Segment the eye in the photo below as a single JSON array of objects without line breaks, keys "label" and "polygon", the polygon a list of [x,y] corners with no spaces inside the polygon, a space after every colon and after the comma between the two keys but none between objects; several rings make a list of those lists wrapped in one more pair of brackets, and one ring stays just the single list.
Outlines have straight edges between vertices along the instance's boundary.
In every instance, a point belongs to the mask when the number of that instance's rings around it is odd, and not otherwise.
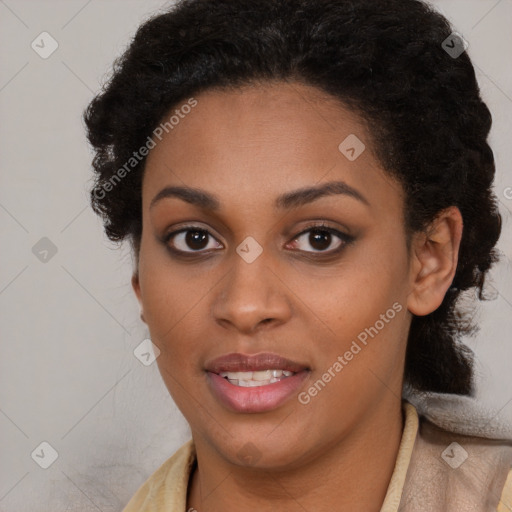
[{"label": "eye", "polygon": [[[293,249],[298,249],[303,252],[324,254],[328,254],[340,252],[345,246],[351,243],[355,238],[325,224],[321,224],[310,227],[294,237],[291,243]],[[164,244],[174,253],[180,255],[189,255],[205,253],[223,247],[213,236],[208,230],[195,226],[185,226],[179,230],[170,233],[165,236],[163,240]],[[309,244],[314,250],[308,250],[300,247]]]},{"label": "eye", "polygon": [[218,248],[222,248],[222,245],[213,243],[215,239],[207,230],[194,226],[188,226],[176,231],[168,234],[164,239],[170,250],[177,253],[199,253]]},{"label": "eye", "polygon": [[[306,252],[327,254],[339,252],[344,247],[353,241],[353,237],[327,225],[321,224],[309,228],[295,237],[292,243],[296,249],[299,244],[299,250]],[[300,247],[302,244],[302,247],[309,245],[314,250],[308,250]]]}]

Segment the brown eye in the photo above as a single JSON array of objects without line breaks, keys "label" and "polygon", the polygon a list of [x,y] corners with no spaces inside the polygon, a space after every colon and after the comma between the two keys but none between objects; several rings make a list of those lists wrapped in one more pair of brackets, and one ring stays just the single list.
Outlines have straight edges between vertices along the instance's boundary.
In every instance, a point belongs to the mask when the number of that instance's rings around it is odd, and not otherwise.
[{"label": "brown eye", "polygon": [[311,230],[309,235],[308,242],[315,250],[322,251],[329,247],[332,241],[332,234],[326,231],[318,230]]},{"label": "brown eye", "polygon": [[185,239],[185,244],[189,247],[194,250],[199,250],[204,249],[207,244],[207,240],[209,235],[203,231],[192,231],[190,230],[186,232]]},{"label": "brown eye", "polygon": [[[311,253],[327,253],[336,252],[344,246],[353,241],[353,237],[345,234],[335,229],[328,226],[315,226],[304,231],[295,237],[293,241],[294,248]],[[307,246],[311,247],[312,251],[308,249]]]},{"label": "brown eye", "polygon": [[206,250],[218,248],[221,244],[210,243],[215,242],[214,238],[208,231],[194,227],[190,227],[171,233],[165,237],[165,241],[173,251],[187,253],[201,252]]}]

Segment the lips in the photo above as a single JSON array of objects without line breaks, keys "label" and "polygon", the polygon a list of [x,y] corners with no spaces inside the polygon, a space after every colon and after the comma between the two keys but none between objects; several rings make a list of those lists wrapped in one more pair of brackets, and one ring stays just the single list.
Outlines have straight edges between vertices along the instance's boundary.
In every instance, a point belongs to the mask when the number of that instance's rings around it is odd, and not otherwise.
[{"label": "lips", "polygon": [[240,353],[232,353],[219,357],[209,362],[205,365],[205,369],[210,372],[218,374],[221,372],[252,372],[276,369],[296,373],[309,369],[306,365],[285,358],[273,353],[263,353],[252,355],[247,355]]},{"label": "lips", "polygon": [[[297,393],[310,373],[310,369],[304,364],[270,353],[262,353],[254,355],[247,355],[239,353],[231,353],[208,362],[205,366],[208,384],[213,395],[222,405],[232,411],[240,413],[260,413],[276,409]],[[272,375],[278,375],[270,380],[265,380],[258,382],[251,381],[256,377],[265,377],[264,373],[270,370]],[[229,379],[229,377],[242,377],[242,379]]]}]

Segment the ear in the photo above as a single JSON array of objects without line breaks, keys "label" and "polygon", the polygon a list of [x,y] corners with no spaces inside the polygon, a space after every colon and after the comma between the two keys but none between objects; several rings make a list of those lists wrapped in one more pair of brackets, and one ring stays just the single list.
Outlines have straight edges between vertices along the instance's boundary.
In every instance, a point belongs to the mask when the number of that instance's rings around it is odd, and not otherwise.
[{"label": "ear", "polygon": [[425,233],[415,234],[411,247],[412,259],[410,280],[411,288],[407,301],[408,310],[418,316],[424,316],[436,310],[441,304],[454,278],[458,261],[458,255],[463,228],[462,216],[458,207],[452,206],[441,212],[431,224]]},{"label": "ear", "polygon": [[146,323],[143,313],[142,306],[142,301],[140,284],[138,272],[134,272],[131,279],[131,284],[138,301],[141,308],[141,312],[140,317],[143,322]]}]

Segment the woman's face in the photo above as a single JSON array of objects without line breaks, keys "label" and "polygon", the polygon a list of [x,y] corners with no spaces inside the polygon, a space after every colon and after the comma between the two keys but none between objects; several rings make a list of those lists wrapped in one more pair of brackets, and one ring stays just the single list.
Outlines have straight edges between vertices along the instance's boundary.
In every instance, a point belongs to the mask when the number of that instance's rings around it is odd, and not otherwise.
[{"label": "woman's face", "polygon": [[[411,318],[407,304],[412,281],[403,223],[404,198],[401,187],[385,174],[372,151],[367,132],[357,117],[310,86],[281,83],[226,92],[210,90],[195,97],[194,107],[180,110],[179,121],[168,127],[147,158],[143,186],[143,227],[138,272],[133,281],[153,343],[162,350],[157,362],[167,388],[190,425],[195,440],[233,463],[269,467],[292,467],[327,450],[342,439],[363,433],[371,417],[385,416],[399,408],[406,341]],[[271,353],[258,359],[243,357]]]}]

